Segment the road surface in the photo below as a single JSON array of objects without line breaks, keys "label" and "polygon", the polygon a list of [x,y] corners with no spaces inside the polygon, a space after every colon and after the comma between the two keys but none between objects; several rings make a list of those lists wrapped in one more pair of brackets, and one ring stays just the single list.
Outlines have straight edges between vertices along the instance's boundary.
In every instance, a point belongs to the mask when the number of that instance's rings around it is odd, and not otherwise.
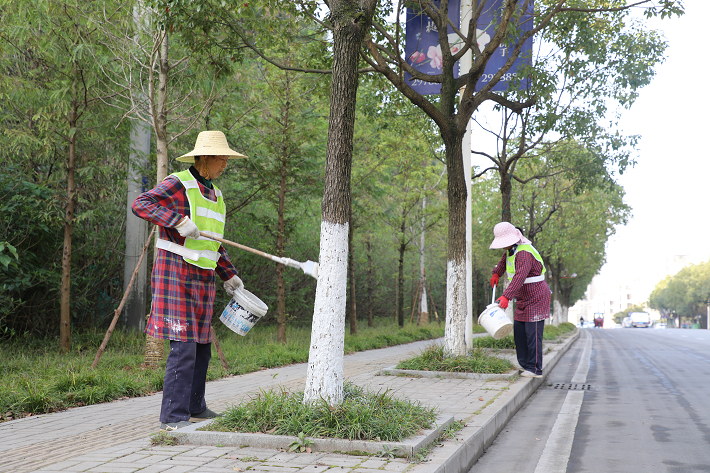
[{"label": "road surface", "polygon": [[469,473],[644,472],[710,472],[710,331],[648,328],[598,329],[583,329],[577,342],[563,357],[540,388],[519,411],[472,468]]}]

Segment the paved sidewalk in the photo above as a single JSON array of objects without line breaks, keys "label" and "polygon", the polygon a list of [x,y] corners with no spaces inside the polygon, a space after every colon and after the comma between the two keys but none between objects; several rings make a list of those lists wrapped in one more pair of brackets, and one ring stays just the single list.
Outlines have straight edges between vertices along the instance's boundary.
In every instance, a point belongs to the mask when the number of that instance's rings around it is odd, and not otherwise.
[{"label": "paved sidewalk", "polygon": [[[424,341],[345,356],[344,378],[373,391],[390,390],[397,396],[437,407],[441,414],[453,415],[455,419],[464,421],[466,425],[456,436],[433,448],[424,461],[417,463],[402,459],[317,452],[296,454],[271,448],[199,446],[195,445],[151,446],[150,436],[158,431],[161,394],[72,409],[63,412],[29,417],[0,424],[0,472],[76,472],[80,471],[120,473],[189,472],[230,472],[247,470],[316,473],[331,469],[344,473],[404,472],[419,473],[430,472],[453,473],[466,472],[517,410],[546,378],[513,378],[506,380],[432,378],[376,375],[379,371],[420,352],[436,341]],[[304,390],[307,364],[297,364],[214,381],[207,384],[206,398],[210,408],[219,411],[259,391],[283,386],[291,390]],[[561,356],[579,336],[578,331],[562,343],[545,345],[545,372],[549,373]]]}]

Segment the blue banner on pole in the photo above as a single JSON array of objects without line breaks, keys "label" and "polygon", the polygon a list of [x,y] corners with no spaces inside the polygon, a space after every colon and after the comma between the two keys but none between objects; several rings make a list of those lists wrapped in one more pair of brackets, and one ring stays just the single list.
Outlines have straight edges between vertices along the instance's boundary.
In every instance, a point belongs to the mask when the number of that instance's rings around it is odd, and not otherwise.
[{"label": "blue banner on pole", "polygon": [[[408,7],[406,14],[405,53],[408,63],[417,70],[429,75],[442,74],[442,55],[436,25],[425,13]],[[504,0],[488,0],[478,21],[476,33],[479,49],[483,50],[488,43],[500,21],[501,11]],[[521,66],[531,63],[532,37],[524,45],[518,57],[511,67],[491,90],[496,91],[508,90],[511,80],[515,79]],[[483,88],[509,59],[509,47],[502,43],[488,61],[483,75],[476,85],[475,90],[477,91]],[[440,93],[441,83],[434,83],[412,78],[411,74],[405,71],[405,81],[417,92],[423,95]],[[523,14],[520,20],[520,35],[533,29],[533,2],[531,1],[527,12]],[[451,22],[459,27],[460,21],[460,0],[448,0],[448,15]],[[447,35],[452,54],[456,54],[463,46],[463,42],[450,26]],[[520,89],[526,89],[530,85],[527,77],[520,80]],[[454,65],[454,77],[459,77],[459,62]],[[440,0],[431,0],[438,9],[440,6]]]},{"label": "blue banner on pole", "polygon": [[[483,50],[495,32],[500,21],[504,0],[488,0],[478,20],[476,33],[479,49]],[[522,66],[531,64],[532,52],[532,36],[524,43],[520,53],[511,67],[496,84],[492,87],[491,91],[504,91],[508,89],[512,80],[516,79]],[[475,88],[476,92],[481,90],[505,64],[509,58],[509,47],[504,43],[499,46],[486,65],[483,76],[479,80]],[[528,10],[522,14],[520,18],[518,31],[520,35],[533,29],[533,2],[531,1]],[[522,77],[520,81],[520,89],[527,89],[529,85],[529,77]]]},{"label": "blue banner on pole", "polygon": [[[406,14],[405,54],[410,65],[425,74],[433,75],[442,74],[442,56],[437,27],[431,19],[422,11],[408,8]],[[440,94],[441,84],[423,81],[419,79],[412,79],[412,75],[405,71],[405,81],[417,92],[423,95],[428,94]],[[460,21],[460,0],[448,0],[448,17],[458,29]],[[447,33],[451,51],[453,55],[461,49],[463,42],[450,26]],[[454,66],[454,78],[459,76],[459,67],[457,62]],[[433,0],[432,2],[438,9],[440,6],[440,0]]]}]

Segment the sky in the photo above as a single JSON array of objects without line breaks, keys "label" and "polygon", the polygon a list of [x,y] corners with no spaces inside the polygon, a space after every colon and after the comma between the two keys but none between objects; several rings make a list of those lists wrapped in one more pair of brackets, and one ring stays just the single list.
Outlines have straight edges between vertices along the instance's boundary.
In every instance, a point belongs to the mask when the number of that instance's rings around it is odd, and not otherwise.
[{"label": "sky", "polygon": [[710,16],[710,0],[684,0],[686,14],[679,18],[645,20],[649,26],[661,32],[668,43],[665,62],[656,68],[657,75],[649,85],[640,90],[640,96],[630,109],[623,112],[619,127],[620,133],[641,135],[635,156],[638,164],[617,178],[626,191],[625,201],[632,209],[632,217],[626,226],[619,227],[607,244],[607,261],[596,281],[602,285],[621,284],[626,280],[633,279],[650,293],[655,284],[680,268],[672,263],[677,255],[686,255],[686,262],[695,264],[710,261],[710,216],[707,209],[710,205],[710,150],[706,143],[710,133],[710,94],[705,76],[710,73],[710,65],[702,36]]},{"label": "sky", "polygon": [[702,34],[710,17],[710,3],[705,0],[684,0],[686,14],[679,18],[653,20],[649,25],[662,32],[669,45],[664,63],[657,67],[657,75],[649,85],[642,89],[636,103],[622,115],[620,128],[623,133],[642,135],[638,146],[637,165],[617,179],[626,191],[626,203],[632,207],[633,217],[626,226],[620,227],[607,244],[607,263],[599,274],[602,280],[621,280],[630,274],[657,282],[679,268],[666,264],[677,255],[687,255],[687,262],[696,264],[710,260],[710,221],[706,210],[710,199],[708,180],[710,173],[710,150],[705,143],[710,133],[710,95],[702,77],[710,72],[710,66],[703,53]]}]

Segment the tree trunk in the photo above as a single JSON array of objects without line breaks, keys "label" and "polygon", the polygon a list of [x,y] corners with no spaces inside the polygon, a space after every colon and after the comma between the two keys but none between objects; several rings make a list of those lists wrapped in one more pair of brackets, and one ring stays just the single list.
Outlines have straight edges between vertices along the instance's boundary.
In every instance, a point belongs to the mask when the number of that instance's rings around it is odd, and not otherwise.
[{"label": "tree trunk", "polygon": [[[162,182],[168,175],[167,125],[167,115],[166,111],[167,95],[167,86],[169,77],[170,69],[168,58],[168,36],[165,32],[159,50],[159,75],[157,101],[154,96],[150,98],[157,104],[154,110],[154,127],[156,135],[157,175],[157,183]],[[145,365],[155,369],[164,358],[164,350],[165,344],[164,340],[156,338],[146,334],[146,347],[144,361]],[[156,243],[159,236],[158,231],[156,233]],[[154,257],[157,257],[157,251],[154,251]]]},{"label": "tree trunk", "polygon": [[350,285],[350,293],[349,302],[350,308],[349,312],[350,322],[350,334],[353,335],[357,334],[357,322],[356,301],[355,296],[356,292],[355,281],[354,256],[353,238],[354,228],[351,217],[350,222],[348,236],[348,265]]},{"label": "tree trunk", "polygon": [[168,34],[165,33],[159,49],[159,81],[155,122],[157,162],[157,182],[160,183],[168,174],[168,152],[167,145],[168,141],[167,132],[167,89],[170,71],[170,66],[168,58],[169,48]]},{"label": "tree trunk", "polygon": [[[276,284],[277,306],[277,342],[282,343],[286,343],[286,318],[285,299],[284,276],[284,265],[277,262],[276,269]],[[284,213],[285,205],[286,185],[287,169],[286,171],[285,161],[282,161],[278,211],[277,257],[284,257],[284,242],[285,222]]]},{"label": "tree trunk", "polygon": [[374,327],[373,314],[373,291],[374,286],[372,266],[372,258],[371,249],[370,234],[368,234],[366,240],[367,255],[368,267],[367,273],[368,277],[367,289],[368,301],[368,327]]},{"label": "tree trunk", "polygon": [[448,177],[447,192],[449,207],[449,218],[447,264],[447,296],[444,349],[447,354],[453,356],[463,356],[467,353],[465,339],[467,307],[466,268],[466,200],[467,193],[463,167],[462,148],[462,135],[452,123],[447,131],[442,129],[442,137],[446,148],[447,170]]},{"label": "tree trunk", "polygon": [[500,182],[501,204],[501,222],[512,222],[511,209],[511,200],[512,186],[509,175],[506,170],[501,169],[500,174]]},{"label": "tree trunk", "polygon": [[[70,113],[69,124],[67,176],[67,200],[65,209],[63,254],[62,261],[61,296],[60,317],[60,348],[63,353],[71,350],[71,326],[70,322],[71,316],[70,306],[71,290],[72,233],[75,210],[75,182],[76,140],[77,110],[76,104],[72,102],[72,109]],[[73,84],[73,92],[76,92],[76,79]]]},{"label": "tree trunk", "polygon": [[562,315],[562,306],[560,300],[560,288],[558,267],[550,268],[552,271],[552,298],[553,314],[552,325],[558,326],[560,322]]},{"label": "tree trunk", "polygon": [[316,291],[307,377],[304,392],[304,403],[312,403],[323,399],[331,405],[341,404],[343,397],[343,372],[344,322],[346,306],[348,237],[351,196],[350,185],[356,98],[357,94],[359,54],[363,38],[370,26],[376,0],[361,0],[363,5],[351,0],[331,0],[329,18],[333,28],[333,64],[324,192],[322,203],[322,215],[318,281]]},{"label": "tree trunk", "polygon": [[419,284],[421,291],[419,304],[418,325],[421,326],[425,326],[429,324],[426,287],[425,282],[425,235],[426,221],[425,217],[426,205],[426,197],[423,197],[422,202],[421,234],[420,237],[420,277]]},{"label": "tree trunk", "polygon": [[400,327],[404,327],[404,309],[403,305],[404,299],[404,256],[406,248],[406,245],[403,240],[404,240],[405,223],[403,215],[400,231],[400,244],[398,249],[399,253],[398,266],[397,289],[398,293],[397,302],[397,319]]},{"label": "tree trunk", "polygon": [[[283,130],[282,134],[283,138],[281,149],[280,178],[280,186],[278,208],[278,229],[276,246],[277,250],[277,256],[283,257],[285,248],[285,203],[287,188],[288,166],[288,159],[289,149],[288,149],[290,125],[290,80],[289,73],[286,71],[286,84],[284,88],[284,95],[286,100],[281,119]],[[286,314],[285,301],[284,268],[283,264],[277,263],[276,279],[277,311],[277,342],[286,343]]]}]

